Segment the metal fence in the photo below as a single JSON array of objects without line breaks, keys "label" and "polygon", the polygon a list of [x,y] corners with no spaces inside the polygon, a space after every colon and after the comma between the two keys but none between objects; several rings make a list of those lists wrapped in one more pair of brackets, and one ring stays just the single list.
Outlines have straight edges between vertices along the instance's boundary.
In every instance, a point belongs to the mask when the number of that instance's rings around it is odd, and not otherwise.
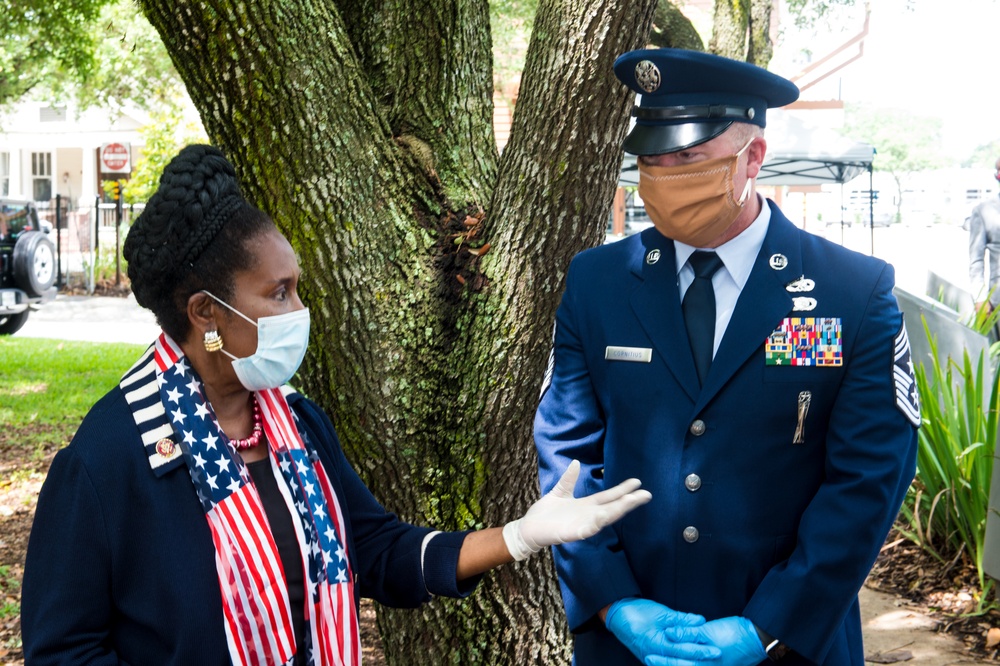
[{"label": "metal fence", "polygon": [[88,293],[93,293],[98,280],[113,280],[116,285],[123,283],[124,269],[121,259],[121,246],[128,229],[135,218],[144,208],[145,204],[126,204],[120,201],[105,204],[97,196],[91,206],[78,206],[58,194],[52,201],[35,203],[43,227],[48,226],[56,246],[57,258],[57,285],[61,288],[67,285],[84,287]]}]

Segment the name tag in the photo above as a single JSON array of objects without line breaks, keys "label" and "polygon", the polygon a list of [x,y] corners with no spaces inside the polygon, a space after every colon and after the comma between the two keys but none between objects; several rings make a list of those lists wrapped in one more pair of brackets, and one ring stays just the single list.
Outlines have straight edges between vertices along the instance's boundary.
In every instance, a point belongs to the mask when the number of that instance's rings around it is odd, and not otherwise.
[{"label": "name tag", "polygon": [[652,354],[652,348],[646,348],[626,347],[618,346],[609,346],[606,348],[605,359],[611,361],[618,361],[641,362],[647,363],[651,362]]}]

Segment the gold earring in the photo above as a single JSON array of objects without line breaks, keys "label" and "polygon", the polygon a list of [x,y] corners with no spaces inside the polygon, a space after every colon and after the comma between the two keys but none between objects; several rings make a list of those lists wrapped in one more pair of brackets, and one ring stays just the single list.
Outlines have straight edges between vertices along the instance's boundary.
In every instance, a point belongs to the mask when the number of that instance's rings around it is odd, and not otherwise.
[{"label": "gold earring", "polygon": [[204,346],[207,352],[215,352],[221,350],[223,346],[223,340],[216,330],[205,331],[204,338]]}]

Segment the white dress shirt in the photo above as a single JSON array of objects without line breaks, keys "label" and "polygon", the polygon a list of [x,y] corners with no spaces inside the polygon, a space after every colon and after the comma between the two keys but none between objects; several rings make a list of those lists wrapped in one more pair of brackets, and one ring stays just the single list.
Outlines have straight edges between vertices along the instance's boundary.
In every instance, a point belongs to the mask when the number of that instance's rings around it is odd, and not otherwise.
[{"label": "white dress shirt", "polygon": [[748,279],[767,232],[770,219],[770,208],[760,195],[756,195],[761,203],[761,211],[749,227],[732,239],[714,249],[698,248],[676,241],[674,242],[676,261],[678,268],[678,285],[681,301],[694,279],[694,272],[687,259],[697,250],[715,251],[723,262],[723,267],[717,270],[712,279],[716,302],[716,320],[713,356],[717,351],[731,317],[740,294]]}]

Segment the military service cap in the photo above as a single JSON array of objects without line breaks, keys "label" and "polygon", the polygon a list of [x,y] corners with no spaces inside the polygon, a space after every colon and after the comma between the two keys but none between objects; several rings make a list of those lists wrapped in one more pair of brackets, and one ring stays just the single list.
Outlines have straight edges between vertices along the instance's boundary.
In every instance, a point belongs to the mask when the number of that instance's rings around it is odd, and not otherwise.
[{"label": "military service cap", "polygon": [[624,142],[624,151],[638,155],[651,155],[678,151],[703,143],[721,134],[735,122],[743,122],[765,127],[766,108],[785,106],[798,98],[799,90],[791,81],[751,64],[701,52],[679,49],[664,48],[631,51],[620,56],[613,65],[616,76],[641,97],[638,105],[633,108],[636,123]]}]

